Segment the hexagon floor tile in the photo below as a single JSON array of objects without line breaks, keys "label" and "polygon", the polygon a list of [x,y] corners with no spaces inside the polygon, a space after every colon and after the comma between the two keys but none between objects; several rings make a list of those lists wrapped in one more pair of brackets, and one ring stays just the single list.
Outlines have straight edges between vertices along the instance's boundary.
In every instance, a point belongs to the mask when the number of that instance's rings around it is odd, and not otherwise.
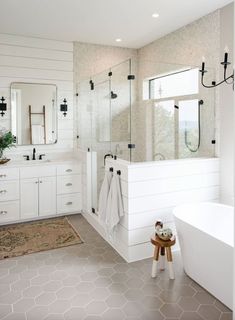
[{"label": "hexagon floor tile", "polygon": [[189,320],[232,320],[232,312],[186,275],[183,270],[181,260],[180,253],[174,253],[174,260],[176,279],[169,281],[167,271],[160,272],[155,280],[151,278],[151,258],[127,264],[108,243],[103,240],[100,236],[86,221],[81,215],[75,215],[68,218],[85,242],[80,245],[72,246],[0,261],[0,319],[29,320],[93,320],[97,319],[112,320],[166,320],[170,319]]}]

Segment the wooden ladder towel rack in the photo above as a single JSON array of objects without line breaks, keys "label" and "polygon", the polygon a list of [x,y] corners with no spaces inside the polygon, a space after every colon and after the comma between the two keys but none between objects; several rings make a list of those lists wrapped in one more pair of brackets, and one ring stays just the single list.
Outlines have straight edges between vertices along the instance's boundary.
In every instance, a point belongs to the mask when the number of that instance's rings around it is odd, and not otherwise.
[{"label": "wooden ladder towel rack", "polygon": [[46,144],[46,121],[45,108],[45,104],[43,107],[43,111],[41,112],[32,112],[32,109],[30,104],[29,107],[29,119],[30,135],[30,144],[32,144],[32,116],[35,115],[42,115],[43,117],[43,125],[42,125],[44,128],[44,144]]}]

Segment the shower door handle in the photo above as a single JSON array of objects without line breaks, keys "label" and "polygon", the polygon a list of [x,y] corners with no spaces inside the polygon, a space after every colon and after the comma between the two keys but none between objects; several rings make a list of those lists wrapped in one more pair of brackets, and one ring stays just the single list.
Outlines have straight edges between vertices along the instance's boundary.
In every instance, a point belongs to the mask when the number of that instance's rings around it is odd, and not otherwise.
[{"label": "shower door handle", "polygon": [[113,158],[113,155],[111,154],[105,154],[104,159],[104,167],[106,163],[106,158],[109,157]]}]

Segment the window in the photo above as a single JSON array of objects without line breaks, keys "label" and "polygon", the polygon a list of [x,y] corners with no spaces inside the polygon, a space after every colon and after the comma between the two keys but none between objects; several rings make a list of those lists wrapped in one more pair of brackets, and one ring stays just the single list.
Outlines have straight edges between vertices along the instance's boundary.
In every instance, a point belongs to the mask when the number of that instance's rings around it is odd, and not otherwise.
[{"label": "window", "polygon": [[182,158],[190,157],[193,153],[197,152],[200,146],[200,140],[199,99],[199,70],[195,67],[194,69],[180,70],[153,78],[149,79],[144,82],[145,90],[148,84],[148,99],[155,100],[151,102],[154,106],[152,134],[153,136],[153,144],[152,148],[154,160]]},{"label": "window", "polygon": [[197,68],[191,69],[186,70],[178,71],[174,73],[160,76],[149,80],[149,99],[165,99],[165,98],[181,96],[197,94],[199,90],[199,73]]}]

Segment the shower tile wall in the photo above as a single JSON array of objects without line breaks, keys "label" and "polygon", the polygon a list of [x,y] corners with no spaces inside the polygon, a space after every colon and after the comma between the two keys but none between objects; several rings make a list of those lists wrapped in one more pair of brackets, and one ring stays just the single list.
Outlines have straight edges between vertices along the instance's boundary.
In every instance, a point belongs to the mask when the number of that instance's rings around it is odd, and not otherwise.
[{"label": "shower tile wall", "polygon": [[[115,47],[75,42],[74,45],[74,82],[81,85],[77,89],[79,94],[78,103],[77,114],[82,117],[83,121],[82,126],[85,134],[85,138],[88,137],[87,141],[78,141],[78,147],[85,147],[89,145],[89,140],[92,134],[89,130],[91,119],[91,113],[95,111],[101,119],[97,119],[102,123],[103,122],[103,127],[110,125],[105,123],[105,117],[108,115],[98,109],[97,101],[93,101],[91,96],[88,100],[87,98],[90,94],[87,84],[91,77],[95,78],[95,82],[101,82],[108,79],[107,75],[109,68],[114,66],[132,57],[137,57],[137,50]],[[129,98],[125,84],[122,84],[123,79],[123,75],[117,75],[114,73],[112,80],[113,85],[118,88],[119,92],[118,101],[115,106],[115,100],[112,100],[113,110],[112,124],[113,128],[111,135],[108,140],[112,139],[114,142],[112,151],[120,156],[127,158],[124,149],[127,146],[125,141],[127,136],[127,122],[129,122],[128,116]],[[101,126],[99,126],[95,134],[100,142],[96,144],[96,148],[100,150],[108,148],[103,136],[105,132],[101,132]],[[103,91],[100,94],[104,96],[110,94]],[[120,73],[117,66],[114,71]],[[85,109],[85,105],[90,108],[89,110]],[[81,127],[77,129],[81,132]],[[102,72],[106,69],[105,73]]]},{"label": "shower tile wall", "polygon": [[[218,78],[220,57],[219,55],[220,45],[220,11],[218,10],[158,40],[138,50],[138,100],[142,101],[143,80],[155,75],[172,71],[172,67],[181,66],[201,66],[202,56],[205,56],[207,67],[212,68],[219,67],[212,72],[216,78]],[[204,122],[202,130],[202,141],[199,156],[208,156],[208,150],[211,150],[210,140],[206,138],[213,135],[211,123],[215,122],[215,136],[217,141],[216,150],[218,156],[219,124],[219,96],[216,90],[211,91],[200,88],[200,94],[205,101],[210,101],[213,103],[208,108],[204,108],[202,116]],[[134,141],[139,144],[139,152],[137,149],[133,156],[135,161],[149,160],[149,153],[146,141],[149,141],[148,132],[148,125],[150,121],[149,117],[151,114],[146,107],[145,103],[142,102],[135,105],[135,118],[133,121],[133,132],[132,136]],[[215,91],[215,115],[214,112],[213,100],[211,96]],[[211,73],[208,80],[213,80]]]},{"label": "shower tile wall", "polygon": [[107,70],[112,66],[116,65],[132,57],[137,56],[137,50],[118,47],[98,45],[79,42],[74,42],[74,80],[76,84],[84,80],[88,79],[92,76]]}]

